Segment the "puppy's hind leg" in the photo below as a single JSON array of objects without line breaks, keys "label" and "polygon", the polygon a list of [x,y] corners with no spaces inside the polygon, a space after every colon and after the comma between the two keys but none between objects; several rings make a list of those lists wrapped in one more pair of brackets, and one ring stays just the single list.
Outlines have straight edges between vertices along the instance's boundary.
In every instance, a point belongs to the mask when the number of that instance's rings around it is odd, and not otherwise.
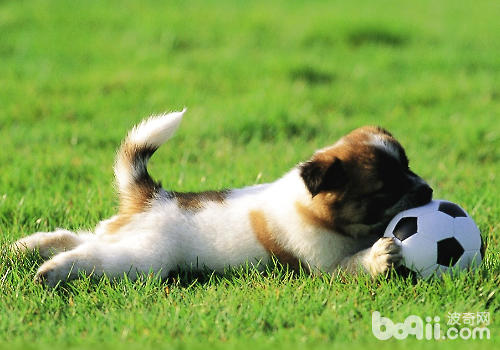
[{"label": "puppy's hind leg", "polygon": [[77,234],[67,230],[61,229],[57,229],[56,231],[50,232],[39,232],[20,239],[11,245],[11,249],[18,252],[26,252],[38,250],[42,258],[47,259],[56,254],[73,249],[83,243],[92,239],[95,235],[88,233],[81,233]]},{"label": "puppy's hind leg", "polygon": [[161,273],[162,277],[166,275],[173,266],[168,250],[161,249],[155,249],[148,245],[146,250],[140,243],[134,242],[108,242],[98,239],[86,243],[82,244],[71,251],[60,253],[44,263],[39,268],[35,277],[35,281],[53,287],[59,282],[64,282],[78,278],[79,272],[97,279],[104,275],[110,278],[122,278],[125,274],[131,280],[135,280],[140,274]]}]

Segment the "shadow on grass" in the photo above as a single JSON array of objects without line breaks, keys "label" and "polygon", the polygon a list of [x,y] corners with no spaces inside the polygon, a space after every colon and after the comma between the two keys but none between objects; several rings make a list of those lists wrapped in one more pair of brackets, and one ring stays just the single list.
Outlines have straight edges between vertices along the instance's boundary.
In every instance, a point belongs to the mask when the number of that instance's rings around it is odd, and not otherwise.
[{"label": "shadow on grass", "polygon": [[328,72],[319,70],[319,69],[306,65],[304,66],[298,67],[291,70],[289,75],[292,80],[298,80],[303,81],[311,85],[328,84],[332,82],[337,78],[335,74]]},{"label": "shadow on grass", "polygon": [[291,117],[287,111],[282,111],[269,116],[265,118],[254,117],[245,119],[239,123],[235,123],[227,127],[223,135],[237,142],[245,144],[252,140],[256,140],[264,142],[274,142],[277,140],[289,140],[295,138],[300,138],[304,140],[311,140],[317,137],[321,133],[319,126],[315,123],[308,120]]},{"label": "shadow on grass", "polygon": [[356,28],[352,30],[347,34],[346,39],[349,44],[355,47],[367,44],[372,44],[393,47],[399,47],[403,46],[409,42],[409,36],[405,34],[392,29],[376,26],[361,26],[363,27]]}]

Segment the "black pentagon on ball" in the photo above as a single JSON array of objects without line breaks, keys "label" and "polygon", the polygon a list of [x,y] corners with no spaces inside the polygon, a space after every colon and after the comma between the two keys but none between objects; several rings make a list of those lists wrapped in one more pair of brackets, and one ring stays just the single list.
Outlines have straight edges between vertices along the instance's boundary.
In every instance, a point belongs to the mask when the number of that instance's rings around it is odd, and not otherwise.
[{"label": "black pentagon on ball", "polygon": [[417,217],[404,217],[397,223],[393,231],[393,235],[396,237],[401,241],[402,241],[408,238],[417,233]]},{"label": "black pentagon on ball", "polygon": [[454,266],[455,264],[460,258],[464,252],[464,249],[458,241],[453,237],[447,238],[437,242],[437,264],[444,266]]},{"label": "black pentagon on ball", "polygon": [[453,203],[449,202],[441,202],[439,206],[438,211],[440,211],[450,216],[455,218],[458,217],[467,217],[467,214],[457,205]]}]

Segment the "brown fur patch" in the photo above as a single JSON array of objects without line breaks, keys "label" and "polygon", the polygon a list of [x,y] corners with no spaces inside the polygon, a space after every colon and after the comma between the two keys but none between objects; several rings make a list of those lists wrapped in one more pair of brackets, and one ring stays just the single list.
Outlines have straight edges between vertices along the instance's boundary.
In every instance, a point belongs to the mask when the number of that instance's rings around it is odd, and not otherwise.
[{"label": "brown fur patch", "polygon": [[131,219],[131,215],[120,215],[114,219],[106,225],[106,233],[114,233],[116,232],[122,227],[129,223]]},{"label": "brown fur patch", "polygon": [[216,202],[222,204],[225,200],[230,192],[229,190],[224,190],[220,191],[208,191],[196,193],[187,192],[189,193],[173,192],[171,193],[177,200],[179,207],[185,210],[196,211],[200,210],[204,208],[207,202]]},{"label": "brown fur patch", "polygon": [[255,233],[258,240],[270,254],[274,255],[280,263],[289,265],[293,270],[298,271],[301,267],[308,272],[307,266],[303,264],[290,252],[284,249],[275,239],[263,212],[259,210],[253,210],[249,212],[250,221],[252,228]]},{"label": "brown fur patch", "polygon": [[307,223],[311,225],[325,228],[331,230],[335,228],[331,211],[323,200],[317,200],[309,207],[299,202],[296,202],[295,205],[297,211],[302,218]]},{"label": "brown fur patch", "polygon": [[133,215],[143,212],[149,205],[154,196],[157,191],[157,185],[154,183],[150,183],[146,181],[133,184],[130,189],[125,193],[120,193],[120,206],[117,218],[110,222],[106,227],[106,231],[109,233],[116,233],[120,228],[129,223]]}]

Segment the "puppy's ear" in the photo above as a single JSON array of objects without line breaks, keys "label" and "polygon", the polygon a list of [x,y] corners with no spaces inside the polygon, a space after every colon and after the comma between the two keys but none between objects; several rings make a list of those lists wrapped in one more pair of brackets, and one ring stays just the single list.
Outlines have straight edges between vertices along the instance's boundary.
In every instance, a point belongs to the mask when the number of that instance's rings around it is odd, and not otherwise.
[{"label": "puppy's ear", "polygon": [[327,163],[315,161],[310,161],[303,163],[300,167],[300,174],[306,186],[313,197],[322,191],[326,191],[338,189],[347,183],[347,176],[342,161],[335,157],[332,162]]}]

